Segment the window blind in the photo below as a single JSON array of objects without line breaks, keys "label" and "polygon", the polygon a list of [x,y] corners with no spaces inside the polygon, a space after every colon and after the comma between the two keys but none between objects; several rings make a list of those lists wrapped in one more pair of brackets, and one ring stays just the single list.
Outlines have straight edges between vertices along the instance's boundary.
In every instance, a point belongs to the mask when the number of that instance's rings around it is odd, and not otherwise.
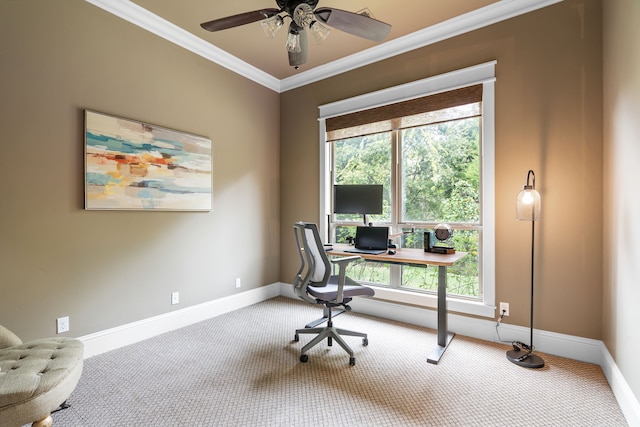
[{"label": "window blind", "polygon": [[437,121],[435,117],[438,111],[459,106],[482,102],[483,84],[478,84],[449,91],[390,104],[374,108],[328,118],[325,123],[327,135],[327,142],[367,134],[382,132],[414,126],[419,126]]}]

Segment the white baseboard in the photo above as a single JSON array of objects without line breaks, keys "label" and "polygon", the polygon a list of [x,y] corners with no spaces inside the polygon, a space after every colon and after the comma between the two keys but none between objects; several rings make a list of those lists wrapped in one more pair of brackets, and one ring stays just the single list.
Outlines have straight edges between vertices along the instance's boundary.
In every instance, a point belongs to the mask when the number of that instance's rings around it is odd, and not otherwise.
[{"label": "white baseboard", "polygon": [[606,346],[602,342],[601,349],[603,357],[603,361],[600,365],[610,385],[620,407],[630,427],[640,427],[640,403],[635,396],[608,350]]},{"label": "white baseboard", "polygon": [[[134,343],[266,300],[279,296],[297,299],[290,284],[279,282],[186,308],[88,335],[79,338],[85,344],[85,358],[90,357]],[[534,329],[534,343],[537,351],[600,365],[630,426],[640,427],[640,404],[602,341]],[[398,304],[392,302],[366,298],[359,298],[350,303],[354,311],[365,314],[433,329],[437,329],[437,314],[434,310]],[[458,334],[493,342],[500,342],[495,327],[497,322],[452,314],[448,314],[448,329]],[[502,323],[499,329],[502,340],[529,342],[529,328]]]},{"label": "white baseboard", "polygon": [[[535,347],[538,351],[595,364],[601,364],[602,360],[601,341],[534,329],[534,341]],[[372,298],[356,298],[349,304],[355,312],[407,323],[432,329],[437,329],[437,311],[413,306],[404,305]],[[475,318],[448,313],[448,330],[462,335],[493,342],[500,342],[496,329],[496,321]],[[499,328],[500,337],[507,342],[518,341],[529,343],[530,333],[529,328],[508,324],[503,322]],[[281,287],[281,295],[296,299],[291,285],[283,283]]]},{"label": "white baseboard", "polygon": [[276,283],[225,297],[139,321],[120,326],[78,338],[84,343],[85,348],[84,357],[87,358],[128,345],[177,329],[227,313],[280,295],[281,284]]}]

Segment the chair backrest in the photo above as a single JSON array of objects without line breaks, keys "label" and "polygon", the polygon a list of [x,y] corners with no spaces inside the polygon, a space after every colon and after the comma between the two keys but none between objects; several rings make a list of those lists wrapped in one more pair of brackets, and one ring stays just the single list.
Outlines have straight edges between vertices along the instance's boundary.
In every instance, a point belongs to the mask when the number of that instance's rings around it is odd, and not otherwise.
[{"label": "chair backrest", "polygon": [[300,268],[293,282],[295,294],[302,299],[312,303],[317,301],[307,294],[307,286],[326,286],[331,275],[331,265],[323,246],[316,224],[312,223],[298,222],[294,224],[294,233],[301,262]]}]

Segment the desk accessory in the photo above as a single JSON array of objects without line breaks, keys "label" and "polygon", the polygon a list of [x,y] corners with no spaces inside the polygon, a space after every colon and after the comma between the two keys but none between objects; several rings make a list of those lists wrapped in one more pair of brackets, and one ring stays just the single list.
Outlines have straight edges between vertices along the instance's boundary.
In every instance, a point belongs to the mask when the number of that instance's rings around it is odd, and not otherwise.
[{"label": "desk accessory", "polygon": [[454,254],[455,252],[455,248],[451,247],[443,246],[433,246],[430,251],[431,253],[444,254]]},{"label": "desk accessory", "polygon": [[411,234],[415,232],[415,227],[412,226],[410,230],[408,231],[402,231],[398,233],[389,234],[389,239],[388,248],[396,249],[398,247],[393,241],[395,238]]},{"label": "desk accessory", "polygon": [[444,223],[440,223],[434,228],[434,232],[435,236],[439,241],[444,242],[449,241],[451,238],[453,234],[453,230],[452,229],[449,225]]},{"label": "desk accessory", "polygon": [[455,253],[455,248],[449,244],[451,238],[453,234],[452,228],[447,224],[442,223],[435,226],[433,232],[424,232],[424,251],[427,252],[442,254],[451,254]]},{"label": "desk accessory", "polygon": [[424,252],[431,252],[432,246],[433,246],[432,233],[428,231],[424,231]]}]

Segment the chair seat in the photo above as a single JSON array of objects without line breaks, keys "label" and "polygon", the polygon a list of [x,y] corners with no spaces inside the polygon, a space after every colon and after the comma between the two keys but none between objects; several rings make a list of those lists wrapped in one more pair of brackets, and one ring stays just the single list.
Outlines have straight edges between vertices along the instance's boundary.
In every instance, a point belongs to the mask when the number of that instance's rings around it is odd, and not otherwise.
[{"label": "chair seat", "polygon": [[[338,287],[338,276],[331,276],[327,285],[325,286],[314,286],[310,285],[307,287],[308,293],[314,297],[324,301],[331,301],[337,299]],[[366,287],[359,284],[346,276],[343,291],[343,297],[348,298],[356,296],[373,296],[375,292],[372,288]]]}]

